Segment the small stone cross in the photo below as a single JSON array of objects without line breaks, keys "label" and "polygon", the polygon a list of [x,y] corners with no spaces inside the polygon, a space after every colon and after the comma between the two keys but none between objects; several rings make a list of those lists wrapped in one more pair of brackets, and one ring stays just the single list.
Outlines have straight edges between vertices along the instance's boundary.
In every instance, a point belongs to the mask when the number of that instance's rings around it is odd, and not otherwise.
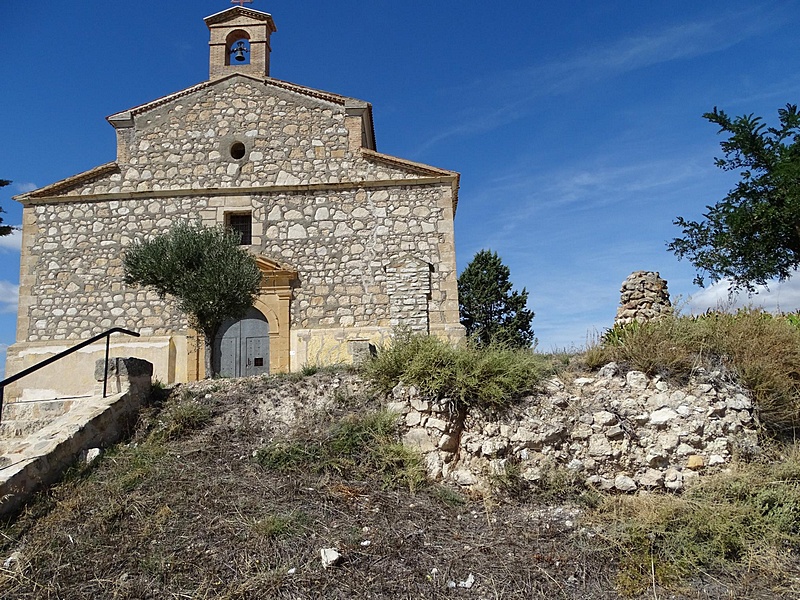
[{"label": "small stone cross", "polygon": [[239,4],[240,8],[241,7],[246,3],[252,3],[253,0],[231,0],[231,3],[234,4]]}]

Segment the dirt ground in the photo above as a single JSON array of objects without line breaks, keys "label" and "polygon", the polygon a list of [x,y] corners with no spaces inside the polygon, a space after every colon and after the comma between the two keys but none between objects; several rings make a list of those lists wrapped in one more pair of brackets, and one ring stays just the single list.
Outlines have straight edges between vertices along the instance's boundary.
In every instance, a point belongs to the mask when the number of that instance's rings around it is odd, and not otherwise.
[{"label": "dirt ground", "polygon": [[[90,466],[75,468],[63,482],[31,503],[23,513],[0,528],[0,597],[10,599],[177,599],[181,598],[278,599],[330,598],[617,599],[617,557],[594,526],[583,524],[583,507],[570,501],[544,502],[534,496],[481,498],[439,485],[428,485],[415,492],[382,489],[375,481],[309,473],[282,474],[262,468],[253,458],[255,451],[273,439],[298,433],[275,417],[275,407],[290,396],[300,404],[315,404],[316,417],[300,418],[304,435],[358,407],[359,391],[332,374],[320,374],[301,380],[251,380],[240,384],[209,382],[177,390],[145,412],[129,440],[107,451]],[[800,598],[789,590],[778,591],[774,582],[749,581],[746,574],[714,574],[672,590],[652,587],[641,592],[642,599]],[[172,405],[188,399],[207,412],[174,428]],[[320,552],[335,547],[341,558],[325,569]]]}]

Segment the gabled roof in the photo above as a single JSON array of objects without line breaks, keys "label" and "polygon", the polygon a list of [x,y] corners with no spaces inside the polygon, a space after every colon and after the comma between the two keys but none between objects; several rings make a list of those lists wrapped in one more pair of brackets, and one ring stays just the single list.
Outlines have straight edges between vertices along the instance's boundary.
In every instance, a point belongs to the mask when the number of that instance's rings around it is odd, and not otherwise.
[{"label": "gabled roof", "polygon": [[110,162],[96,167],[89,170],[66,178],[30,192],[25,193],[12,197],[16,200],[33,199],[40,197],[48,197],[55,196],[62,192],[67,192],[82,184],[87,184],[93,181],[119,171],[119,165],[115,162]]},{"label": "gabled roof", "polygon": [[361,108],[367,110],[368,126],[372,147],[376,147],[373,123],[372,106],[369,102],[324,91],[269,77],[264,78],[240,73],[232,73],[232,74],[213,80],[206,81],[126,110],[111,115],[106,118],[109,123],[116,128],[121,127],[129,127],[133,125],[132,118],[137,115],[144,113],[196,92],[210,88],[219,83],[237,77],[243,77],[262,84],[282,89],[308,97],[346,107]]},{"label": "gabled roof", "polygon": [[367,102],[327,92],[272,78],[261,78],[246,74],[238,73],[234,73],[214,80],[206,81],[162,97],[109,116],[106,119],[113,124],[117,121],[149,111],[196,92],[213,87],[223,81],[237,77],[243,77],[263,84],[288,90],[306,96],[344,106],[349,102],[370,105]]},{"label": "gabled roof", "polygon": [[212,25],[217,23],[224,22],[236,17],[243,16],[252,18],[256,20],[264,21],[272,23],[272,31],[276,30],[271,14],[239,6],[229,8],[204,18],[206,25]]}]

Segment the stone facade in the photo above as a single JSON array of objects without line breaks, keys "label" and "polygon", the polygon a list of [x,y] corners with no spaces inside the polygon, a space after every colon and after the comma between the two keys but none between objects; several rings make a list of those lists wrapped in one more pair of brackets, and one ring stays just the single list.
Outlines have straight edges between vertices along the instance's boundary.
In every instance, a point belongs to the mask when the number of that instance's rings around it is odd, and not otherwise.
[{"label": "stone facade", "polygon": [[[166,383],[202,377],[202,344],[173,303],[148,290],[124,285],[121,255],[133,240],[166,232],[177,221],[227,225],[232,216],[250,216],[251,230],[250,248],[265,276],[256,306],[269,321],[271,371],[295,370],[306,364],[351,361],[356,347],[385,340],[397,324],[457,340],[464,334],[459,323],[453,221],[457,202],[458,174],[375,152],[371,105],[365,102],[268,78],[269,53],[254,53],[247,68],[224,64],[219,39],[267,39],[275,25],[266,13],[235,7],[206,19],[216,45],[212,47],[211,80],[107,118],[117,131],[117,160],[17,198],[24,205],[22,258],[17,343],[8,350],[7,372],[14,373],[85,338],[117,325],[143,334],[137,341],[115,340],[111,348],[118,354],[139,356],[155,364],[155,377]],[[24,381],[29,397],[82,392],[91,384],[91,366],[101,348],[73,355],[73,361],[46,369],[33,385]]]},{"label": "stone facade", "polygon": [[660,277],[659,272],[643,271],[635,271],[622,283],[620,304],[615,320],[615,327],[635,322],[643,323],[654,320],[672,313],[672,307],[666,281]]}]

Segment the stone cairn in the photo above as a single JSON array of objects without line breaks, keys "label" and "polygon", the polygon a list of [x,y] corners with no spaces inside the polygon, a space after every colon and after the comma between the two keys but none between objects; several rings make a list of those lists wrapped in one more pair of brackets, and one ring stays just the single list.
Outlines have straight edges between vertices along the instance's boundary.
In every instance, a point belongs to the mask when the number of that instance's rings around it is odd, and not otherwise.
[{"label": "stone cairn", "polygon": [[667,287],[667,282],[661,278],[658,272],[646,271],[634,271],[623,283],[621,289],[621,299],[615,320],[615,326],[622,326],[634,322],[645,323],[672,313],[672,308]]}]

